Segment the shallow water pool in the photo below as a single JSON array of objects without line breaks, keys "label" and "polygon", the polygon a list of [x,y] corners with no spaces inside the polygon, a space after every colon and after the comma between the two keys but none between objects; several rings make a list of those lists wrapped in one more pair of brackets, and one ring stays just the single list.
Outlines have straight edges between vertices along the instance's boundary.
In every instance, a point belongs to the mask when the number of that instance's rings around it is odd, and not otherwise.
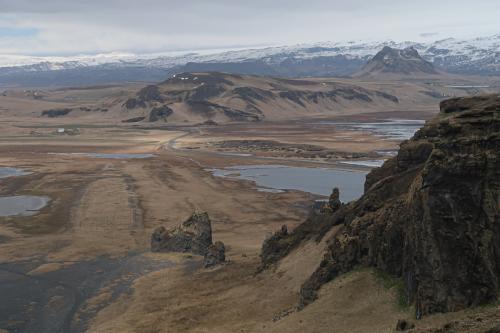
[{"label": "shallow water pool", "polygon": [[31,172],[26,171],[22,169],[9,167],[0,167],[0,179],[3,178],[21,176],[31,174]]},{"label": "shallow water pool", "polygon": [[157,155],[152,154],[142,153],[52,153],[50,154],[59,155],[66,155],[83,156],[96,158],[109,159],[139,159],[152,158],[156,156]]},{"label": "shallow water pool", "polygon": [[387,119],[386,121],[374,122],[364,122],[366,123],[358,122],[344,123],[328,122],[330,121],[320,123],[333,125],[340,129],[353,130],[366,131],[387,140],[396,140],[401,141],[410,139],[415,133],[419,129],[425,124],[425,120],[392,119]]},{"label": "shallow water pool", "polygon": [[343,202],[353,201],[363,195],[364,183],[367,172],[324,168],[317,168],[299,167],[279,165],[244,165],[242,166],[234,166],[221,169],[209,169],[215,176],[254,181],[261,190],[298,190],[324,196],[329,196],[335,186],[340,189],[340,197]]},{"label": "shallow water pool", "polygon": [[12,196],[0,197],[0,217],[17,216],[30,216],[35,215],[38,211],[46,206],[49,202],[50,198],[43,196],[37,196],[19,195],[17,196]]}]

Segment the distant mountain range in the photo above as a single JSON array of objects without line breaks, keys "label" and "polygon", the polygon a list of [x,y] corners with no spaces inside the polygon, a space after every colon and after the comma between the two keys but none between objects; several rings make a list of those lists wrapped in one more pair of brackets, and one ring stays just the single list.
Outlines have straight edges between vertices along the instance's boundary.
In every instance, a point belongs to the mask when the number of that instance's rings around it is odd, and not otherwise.
[{"label": "distant mountain range", "polygon": [[318,76],[349,76],[359,71],[371,58],[385,47],[404,49],[411,47],[438,70],[457,74],[500,75],[500,34],[492,36],[465,40],[450,38],[428,43],[386,41],[382,42],[333,42],[230,51],[207,54],[190,53],[172,56],[147,56],[124,54],[115,54],[69,58],[38,58],[6,56],[0,56],[0,80],[0,87],[17,86],[45,86],[84,85],[131,81],[159,81],[175,73],[199,71],[220,71],[229,73],[267,75],[285,77]]}]

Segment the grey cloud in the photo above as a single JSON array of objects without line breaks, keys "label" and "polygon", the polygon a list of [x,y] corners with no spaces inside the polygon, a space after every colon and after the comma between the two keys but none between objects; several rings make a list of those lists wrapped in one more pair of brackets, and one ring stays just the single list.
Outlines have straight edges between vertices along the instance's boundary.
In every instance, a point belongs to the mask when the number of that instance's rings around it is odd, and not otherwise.
[{"label": "grey cloud", "polygon": [[426,38],[430,37],[434,37],[440,34],[437,32],[425,32],[423,33],[418,34],[422,37]]},{"label": "grey cloud", "polygon": [[64,53],[126,51],[155,51],[180,49],[191,49],[240,45],[280,45],[294,43],[330,40],[371,39],[415,39],[432,37],[421,31],[439,32],[440,36],[458,36],[472,32],[478,34],[500,32],[500,24],[495,14],[500,12],[500,0],[478,0],[473,3],[467,0],[422,0],[418,2],[408,2],[397,0],[306,0],[132,0],[0,0],[0,26],[10,27],[14,26],[40,29],[36,39],[0,41],[0,53]]},{"label": "grey cloud", "polygon": [[[168,10],[172,12],[179,10],[187,10],[194,11],[209,10],[204,14],[217,14],[217,10],[243,14],[253,13],[257,12],[263,14],[267,12],[312,11],[320,12],[325,10],[348,11],[367,11],[395,7],[401,7],[402,2],[395,0],[380,0],[376,1],[356,0],[257,0],[250,1],[244,0],[120,0],[47,0],[43,1],[37,0],[0,0],[0,12],[23,13],[78,12],[113,11],[121,12],[131,10],[142,12],[151,12]],[[433,3],[429,0],[422,0],[422,2]]]}]

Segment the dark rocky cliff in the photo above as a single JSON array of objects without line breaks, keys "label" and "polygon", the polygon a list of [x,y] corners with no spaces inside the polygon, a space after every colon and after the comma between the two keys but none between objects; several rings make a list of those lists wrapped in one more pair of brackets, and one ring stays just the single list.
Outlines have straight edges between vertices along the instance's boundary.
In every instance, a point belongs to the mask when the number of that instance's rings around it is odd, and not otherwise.
[{"label": "dark rocky cliff", "polygon": [[262,267],[266,268],[279,260],[306,239],[321,240],[334,225],[342,226],[328,241],[328,248],[320,265],[301,288],[299,308],[314,301],[321,286],[339,275],[359,266],[375,267],[402,279],[408,302],[415,305],[417,318],[430,313],[454,311],[495,301],[499,292],[500,275],[500,95],[489,96],[451,99],[440,103],[441,112],[416,133],[412,139],[403,143],[397,156],[389,160],[380,168],[373,170],[367,177],[364,196],[357,201],[314,215],[291,233],[278,233],[266,242],[262,256]]}]

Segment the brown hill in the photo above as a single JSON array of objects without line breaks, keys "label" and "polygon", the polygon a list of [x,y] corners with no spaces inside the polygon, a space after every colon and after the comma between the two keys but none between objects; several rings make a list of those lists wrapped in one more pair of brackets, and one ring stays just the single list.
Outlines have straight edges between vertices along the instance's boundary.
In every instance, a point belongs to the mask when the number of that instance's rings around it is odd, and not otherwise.
[{"label": "brown hill", "polygon": [[144,117],[142,121],[199,122],[210,120],[218,122],[276,120],[315,114],[319,115],[331,113],[337,114],[348,109],[362,109],[368,106],[393,107],[399,102],[395,96],[379,91],[350,84],[301,80],[293,80],[245,75],[239,75],[212,72],[208,73],[185,73],[179,74],[157,85],[151,85],[124,99],[116,100],[114,106],[122,117],[133,118]]},{"label": "brown hill", "polygon": [[342,274],[361,266],[375,267],[401,279],[401,293],[407,303],[414,304],[417,318],[430,313],[455,311],[496,301],[498,296],[500,269],[500,217],[499,213],[500,191],[500,96],[488,96],[450,99],[441,103],[441,113],[429,122],[410,140],[403,143],[397,157],[390,159],[380,168],[374,170],[367,176],[364,195],[357,201],[339,206],[335,196],[322,212],[311,217],[290,234],[284,228],[264,243],[262,255],[262,269],[272,266],[308,240],[326,241],[328,245],[320,264],[301,287],[299,304],[301,308],[315,301],[322,285]]}]

